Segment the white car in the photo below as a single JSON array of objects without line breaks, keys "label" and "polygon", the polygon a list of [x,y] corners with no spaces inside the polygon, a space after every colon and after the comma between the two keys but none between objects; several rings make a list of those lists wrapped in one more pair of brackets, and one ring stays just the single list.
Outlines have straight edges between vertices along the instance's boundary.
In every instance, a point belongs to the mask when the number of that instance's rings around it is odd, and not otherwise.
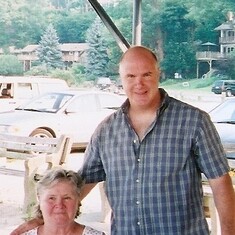
[{"label": "white car", "polygon": [[223,145],[226,151],[227,157],[232,168],[235,168],[235,98],[231,97],[232,98],[226,98],[224,102],[223,102],[219,105],[209,112],[209,114],[219,134]]},{"label": "white car", "polygon": [[0,113],[0,133],[24,136],[56,137],[62,134],[66,134],[72,137],[73,143],[73,148],[85,148],[92,134],[99,123],[106,117],[112,113],[121,106],[125,99],[125,97],[116,94],[97,91],[89,91],[67,90],[65,91],[53,92],[47,93],[12,111],[4,113]]}]

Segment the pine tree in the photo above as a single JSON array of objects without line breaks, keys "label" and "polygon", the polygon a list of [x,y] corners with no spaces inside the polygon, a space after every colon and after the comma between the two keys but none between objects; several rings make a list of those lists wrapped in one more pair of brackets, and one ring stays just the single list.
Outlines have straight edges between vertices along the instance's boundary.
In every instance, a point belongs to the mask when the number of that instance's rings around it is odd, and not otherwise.
[{"label": "pine tree", "polygon": [[107,50],[107,43],[103,35],[102,34],[102,26],[103,26],[101,22],[97,17],[96,19],[89,29],[88,29],[86,37],[89,45],[88,53],[87,57],[86,72],[89,77],[93,80],[99,77],[107,76],[107,67],[109,60]]},{"label": "pine tree", "polygon": [[55,30],[52,24],[51,25],[50,23],[45,32],[41,38],[41,41],[39,42],[39,46],[37,50],[37,55],[39,59],[39,61],[49,69],[52,68],[62,68],[63,66],[62,57],[62,53],[60,49],[59,43],[59,39]]}]

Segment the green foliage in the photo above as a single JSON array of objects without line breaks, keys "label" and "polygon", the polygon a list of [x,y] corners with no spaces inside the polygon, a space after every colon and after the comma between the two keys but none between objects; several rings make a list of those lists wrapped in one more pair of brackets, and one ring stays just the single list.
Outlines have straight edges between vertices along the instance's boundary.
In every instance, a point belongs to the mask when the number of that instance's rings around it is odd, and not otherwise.
[{"label": "green foliage", "polygon": [[229,55],[228,59],[224,61],[219,62],[221,63],[216,63],[216,66],[221,72],[222,73],[232,78],[233,79],[235,79],[235,51],[232,51]]},{"label": "green foliage", "polygon": [[74,76],[72,72],[70,71],[72,70],[67,70],[53,69],[55,70],[51,70],[50,75],[51,77],[55,78],[59,78],[65,80],[68,84],[70,86],[74,85],[75,83],[76,85],[76,81]]},{"label": "green foliage", "polygon": [[211,77],[203,79],[199,79],[195,80],[198,82],[195,84],[195,88],[204,88],[212,85],[213,83],[216,79],[215,77]]},{"label": "green foliage", "polygon": [[194,19],[195,23],[195,40],[203,42],[211,41],[212,42],[218,42],[218,32],[213,29],[219,26],[222,22],[226,21],[226,16],[228,11],[234,11],[235,7],[234,2],[232,5],[228,0],[224,1],[214,0],[198,0],[194,1],[190,0],[186,0],[185,3],[189,11],[188,18],[193,19]]},{"label": "green foliage", "polygon": [[83,83],[86,79],[85,67],[83,65],[79,64],[73,64],[72,68],[71,69],[72,73],[74,76],[76,83],[76,84],[80,84]]},{"label": "green foliage", "polygon": [[59,39],[55,30],[51,23],[47,28],[45,32],[41,38],[38,49],[37,48],[37,53],[39,60],[43,66],[44,63],[45,65],[48,69],[55,68],[62,68],[63,65],[62,60],[62,53],[59,47]]},{"label": "green foliage", "polygon": [[118,29],[125,38],[131,45],[132,41],[132,21],[133,15],[132,17],[133,5],[133,1],[131,0],[121,0],[117,2],[114,7],[112,6],[107,9],[106,10],[108,14],[112,20],[115,24]]},{"label": "green foliage", "polygon": [[206,91],[211,90],[211,87],[213,83],[215,80],[215,78],[211,77],[210,78],[202,79],[187,79],[189,80],[181,79],[169,79],[160,83],[160,87],[162,87],[166,89],[179,90],[194,90],[199,88],[204,90]]},{"label": "green foliage", "polygon": [[188,12],[185,6],[174,1],[167,1],[164,6],[159,16],[159,23],[162,31],[164,41],[163,46],[164,59],[161,64],[162,65],[162,69],[165,73],[166,77],[174,77],[174,73],[179,73],[183,77],[193,77],[193,71],[196,71],[195,64],[195,56],[196,52],[192,45],[192,33],[193,21],[186,18]]},{"label": "green foliage", "polygon": [[21,48],[29,44],[35,43],[40,39],[40,35],[42,31],[42,27],[44,26],[46,18],[44,16],[45,8],[41,7],[43,3],[43,0],[32,1],[26,0],[18,1],[6,0],[0,2],[0,30],[5,33],[0,34],[0,43],[1,47],[4,46],[14,45],[17,48]]},{"label": "green foliage", "polygon": [[[196,62],[195,53],[198,48],[195,45],[195,41],[199,43],[209,41],[219,44],[219,33],[213,29],[226,21],[227,12],[231,11],[235,12],[235,7],[234,0],[149,0],[142,3],[142,44],[153,49],[158,55],[162,65],[162,73],[164,78],[173,78],[175,72],[181,73],[184,78],[191,78],[195,77],[196,69]],[[87,31],[91,29],[91,26],[97,14],[93,10],[85,12],[88,2],[83,0],[19,0],[15,1],[11,0],[0,1],[0,32],[0,47],[5,49],[9,46],[14,46],[17,48],[21,48],[29,44],[38,44],[46,26],[52,23],[57,33],[60,43],[85,42],[87,39]],[[90,35],[92,43],[99,45],[95,41],[99,38],[106,42],[99,54],[107,53],[107,56],[99,56],[95,54],[96,47],[90,55],[91,62],[87,69],[87,76],[80,75],[75,79],[94,79],[98,76],[116,76],[118,69],[118,62],[122,52],[108,30],[107,30],[102,23],[101,32],[99,37],[94,33]],[[111,5],[107,7],[102,4],[109,15],[119,30],[130,44],[132,43],[132,36],[133,0],[120,0],[113,6]],[[45,64],[48,71],[54,68],[60,68],[61,64],[52,62],[49,58],[52,54],[56,54],[57,50],[46,49],[45,60],[40,61],[41,65]],[[222,62],[216,65],[231,76],[235,76],[235,66],[232,58],[227,62]],[[37,67],[30,72],[37,74],[44,73],[43,68]],[[207,66],[205,71],[209,70]]]},{"label": "green foliage", "polygon": [[16,56],[12,55],[1,55],[0,58],[0,75],[8,75],[6,76],[15,75],[22,75],[23,73],[23,68],[21,63],[17,58]]},{"label": "green foliage", "polygon": [[102,28],[103,26],[98,18],[96,18],[96,19],[87,32],[87,41],[89,44],[89,48],[87,52],[87,58],[86,73],[91,80],[95,80],[98,77],[107,76],[107,65],[109,60],[108,56],[107,47],[107,42],[103,36],[102,38]]},{"label": "green foliage", "polygon": [[[129,13],[132,12],[132,0],[121,0],[115,4],[115,7],[110,7],[106,9],[107,12],[110,17],[115,24],[118,29],[128,42],[131,44],[132,38],[132,14]],[[111,77],[112,76],[117,76],[118,72],[118,68],[119,60],[121,56],[122,52],[120,48],[115,40],[110,33],[105,27],[101,35],[105,38],[105,39],[107,43],[107,47],[108,55],[109,60],[107,64],[107,76]]]},{"label": "green foliage", "polygon": [[77,12],[68,12],[70,13],[62,14],[57,14],[56,17],[54,25],[57,30],[58,37],[60,38],[60,43],[74,43],[85,42],[86,38],[86,32],[95,18],[95,15],[93,14],[88,13],[80,14]]},{"label": "green foliage", "polygon": [[32,66],[30,70],[26,72],[25,71],[25,75],[39,76],[39,75],[44,76],[48,75],[48,71],[45,65],[41,65],[37,66]]}]

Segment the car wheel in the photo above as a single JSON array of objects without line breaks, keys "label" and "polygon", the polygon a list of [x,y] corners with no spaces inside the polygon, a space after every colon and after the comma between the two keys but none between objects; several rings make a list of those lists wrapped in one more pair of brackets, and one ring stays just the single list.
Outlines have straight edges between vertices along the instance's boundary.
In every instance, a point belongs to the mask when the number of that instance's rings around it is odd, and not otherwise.
[{"label": "car wheel", "polygon": [[226,90],[226,97],[228,97],[232,96],[232,94],[231,90]]},{"label": "car wheel", "polygon": [[[53,138],[54,136],[48,131],[44,129],[40,128],[39,128],[35,130],[29,135],[32,137],[48,138]],[[40,154],[40,152],[32,152],[34,151],[30,152],[31,154],[36,155]]]},{"label": "car wheel", "polygon": [[48,131],[44,129],[40,128],[36,129],[29,135],[33,137],[50,138],[53,138],[54,136]]}]

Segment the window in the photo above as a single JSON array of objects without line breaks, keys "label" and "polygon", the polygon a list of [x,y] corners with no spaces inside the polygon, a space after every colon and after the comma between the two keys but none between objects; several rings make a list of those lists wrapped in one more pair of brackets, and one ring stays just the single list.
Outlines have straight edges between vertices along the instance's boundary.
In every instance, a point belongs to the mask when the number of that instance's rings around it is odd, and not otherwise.
[{"label": "window", "polygon": [[18,87],[17,94],[19,99],[25,99],[32,98],[34,97],[32,89],[32,84],[30,83],[18,83]]}]

